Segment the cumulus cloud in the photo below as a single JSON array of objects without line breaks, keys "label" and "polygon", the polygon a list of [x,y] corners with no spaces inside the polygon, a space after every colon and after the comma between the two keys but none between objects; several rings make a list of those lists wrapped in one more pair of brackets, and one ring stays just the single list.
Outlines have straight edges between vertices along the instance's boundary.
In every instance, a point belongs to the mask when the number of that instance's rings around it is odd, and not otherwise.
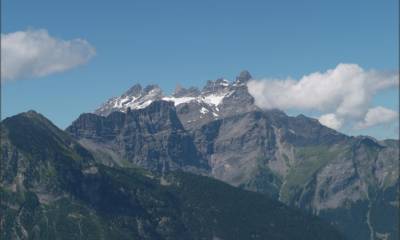
[{"label": "cumulus cloud", "polygon": [[[370,111],[372,98],[378,91],[398,85],[398,78],[399,76],[397,72],[386,72],[371,70],[365,70],[356,64],[339,64],[336,68],[321,72],[312,73],[304,76],[298,80],[290,79],[271,79],[253,80],[248,83],[249,92],[254,96],[256,104],[262,108],[266,109],[277,108],[285,110],[289,109],[318,111],[324,114],[318,119],[322,124],[335,129],[340,129],[346,122],[351,122],[360,127],[362,124],[357,122],[364,122],[365,127],[385,122],[384,120],[376,121],[366,120],[367,116]],[[392,121],[391,117],[385,120]]]},{"label": "cumulus cloud", "polygon": [[325,114],[319,117],[319,119],[318,119],[320,123],[333,129],[337,130],[341,128],[343,124],[343,120],[342,119],[338,119],[336,115],[333,113],[328,113],[330,114]]},{"label": "cumulus cloud", "polygon": [[356,126],[357,128],[361,129],[370,127],[379,124],[391,122],[397,118],[398,117],[398,113],[390,109],[385,108],[381,106],[377,106],[379,107],[370,108],[367,112],[363,121],[359,122]]},{"label": "cumulus cloud", "polygon": [[55,38],[49,35],[45,29],[32,30],[13,32],[14,33],[1,34],[1,73],[2,81],[15,80],[26,78],[43,77],[55,73],[62,72],[86,63],[95,55],[95,49],[87,41],[82,39],[64,40]]}]

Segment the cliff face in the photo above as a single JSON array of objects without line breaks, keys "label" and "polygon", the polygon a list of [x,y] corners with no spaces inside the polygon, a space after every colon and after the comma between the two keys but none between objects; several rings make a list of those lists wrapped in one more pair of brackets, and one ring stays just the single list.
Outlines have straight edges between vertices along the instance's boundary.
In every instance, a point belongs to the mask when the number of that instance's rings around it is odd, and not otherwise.
[{"label": "cliff face", "polygon": [[80,140],[81,144],[89,149],[104,163],[111,165],[116,164],[122,166],[128,166],[133,165],[143,167],[150,170],[162,172],[179,169],[190,170],[195,170],[198,172],[206,171],[208,166],[205,160],[197,150],[193,142],[192,136],[184,129],[176,114],[175,109],[172,102],[157,101],[152,103],[146,108],[138,110],[129,110],[125,113],[118,112],[114,112],[106,117],[100,116],[93,114],[83,114],[66,130],[73,136]]}]

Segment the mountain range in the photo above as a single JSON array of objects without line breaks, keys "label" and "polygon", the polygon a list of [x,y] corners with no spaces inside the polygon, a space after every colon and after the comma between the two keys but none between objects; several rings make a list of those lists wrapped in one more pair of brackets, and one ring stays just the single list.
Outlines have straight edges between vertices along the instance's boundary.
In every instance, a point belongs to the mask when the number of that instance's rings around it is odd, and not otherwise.
[{"label": "mountain range", "polygon": [[[231,82],[223,78],[207,82],[203,89],[178,87],[171,96],[165,96],[157,84],[144,87],[135,85],[120,96],[109,99],[92,113],[84,113],[64,131],[58,129],[41,115],[34,112],[24,113],[2,121],[2,163],[1,188],[6,200],[2,205],[2,229],[8,229],[3,236],[13,239],[36,236],[40,239],[63,235],[57,228],[67,232],[76,228],[71,238],[96,239],[102,238],[127,239],[135,235],[138,239],[342,239],[341,234],[347,239],[363,240],[398,239],[399,181],[399,140],[379,140],[366,136],[348,136],[320,124],[317,120],[303,115],[289,116],[279,109],[264,110],[258,107],[246,86],[252,78],[249,72],[243,71]],[[82,229],[92,229],[96,232],[82,232]]]},{"label": "mountain range", "polygon": [[330,239],[335,240],[343,239],[340,233],[329,224],[317,218],[285,205],[264,195],[239,189],[214,179],[177,170],[159,174],[135,167],[127,168],[109,167],[101,163],[67,133],[59,129],[43,116],[33,111],[29,111],[6,119],[1,122],[1,156],[0,187],[1,198],[0,235],[1,239],[169,239],[302,239]]}]

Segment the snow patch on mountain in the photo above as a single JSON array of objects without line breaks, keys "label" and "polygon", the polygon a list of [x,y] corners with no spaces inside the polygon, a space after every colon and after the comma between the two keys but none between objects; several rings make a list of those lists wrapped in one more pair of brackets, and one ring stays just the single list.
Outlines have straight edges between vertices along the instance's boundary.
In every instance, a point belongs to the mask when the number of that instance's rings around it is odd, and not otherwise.
[{"label": "snow patch on mountain", "polygon": [[205,108],[203,106],[200,111],[202,114],[205,114],[209,112],[210,111]]},{"label": "snow patch on mountain", "polygon": [[129,108],[134,109],[139,109],[144,108],[151,104],[153,101],[160,100],[170,101],[174,102],[175,107],[176,106],[194,101],[202,105],[206,105],[210,107],[218,110],[217,108],[223,101],[223,99],[233,93],[234,90],[230,90],[228,87],[230,86],[228,82],[223,82],[219,84],[227,87],[217,91],[213,92],[200,93],[200,95],[195,97],[191,96],[182,96],[178,97],[170,96],[163,96],[161,90],[158,88],[153,89],[147,93],[143,92],[139,94],[139,96],[124,95],[117,97],[111,99],[100,107],[96,112],[102,111],[104,109],[111,108],[114,110],[125,111]]},{"label": "snow patch on mountain", "polygon": [[163,97],[162,100],[169,101],[175,102],[174,103],[174,105],[177,106],[181,104],[190,102],[196,100],[196,98],[194,97],[177,97],[170,96],[166,97]]},{"label": "snow patch on mountain", "polygon": [[202,96],[201,100],[207,104],[217,106],[221,104],[224,98],[230,94],[232,92],[223,92],[225,93],[221,93],[211,94],[206,96]]}]

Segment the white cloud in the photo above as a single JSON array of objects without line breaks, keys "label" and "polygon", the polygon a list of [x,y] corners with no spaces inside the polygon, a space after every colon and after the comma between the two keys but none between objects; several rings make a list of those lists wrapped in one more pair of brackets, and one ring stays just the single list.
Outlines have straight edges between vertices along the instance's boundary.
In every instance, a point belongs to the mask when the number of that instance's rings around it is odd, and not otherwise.
[{"label": "white cloud", "polygon": [[24,78],[43,77],[58,72],[62,72],[86,63],[95,55],[95,49],[87,41],[82,39],[64,40],[55,38],[49,35],[46,30],[41,29],[39,30],[33,30],[21,31],[5,34],[1,34],[1,75],[2,81],[15,80]]},{"label": "white cloud", "polygon": [[390,109],[385,108],[381,106],[377,106],[379,107],[370,108],[365,116],[364,120],[358,123],[357,123],[356,127],[360,129],[366,128],[379,124],[388,123],[393,121],[398,117],[398,113]]},{"label": "white cloud", "polygon": [[[248,83],[249,92],[254,96],[256,104],[262,108],[268,109],[275,108],[286,110],[290,109],[318,111],[324,114],[320,118],[320,122],[330,127],[338,129],[349,122],[355,123],[363,120],[366,116],[371,106],[372,97],[380,90],[396,86],[398,85],[398,73],[392,72],[383,72],[372,70],[365,70],[356,64],[340,64],[335,68],[322,73],[318,72],[309,74],[304,76],[298,80],[288,79],[271,79],[253,80]],[[381,123],[376,121],[377,124]]]},{"label": "white cloud", "polygon": [[325,114],[319,117],[319,122],[324,125],[333,129],[337,130],[341,128],[343,124],[343,120],[342,119],[338,119],[336,115],[332,113],[328,113],[330,114]]}]

